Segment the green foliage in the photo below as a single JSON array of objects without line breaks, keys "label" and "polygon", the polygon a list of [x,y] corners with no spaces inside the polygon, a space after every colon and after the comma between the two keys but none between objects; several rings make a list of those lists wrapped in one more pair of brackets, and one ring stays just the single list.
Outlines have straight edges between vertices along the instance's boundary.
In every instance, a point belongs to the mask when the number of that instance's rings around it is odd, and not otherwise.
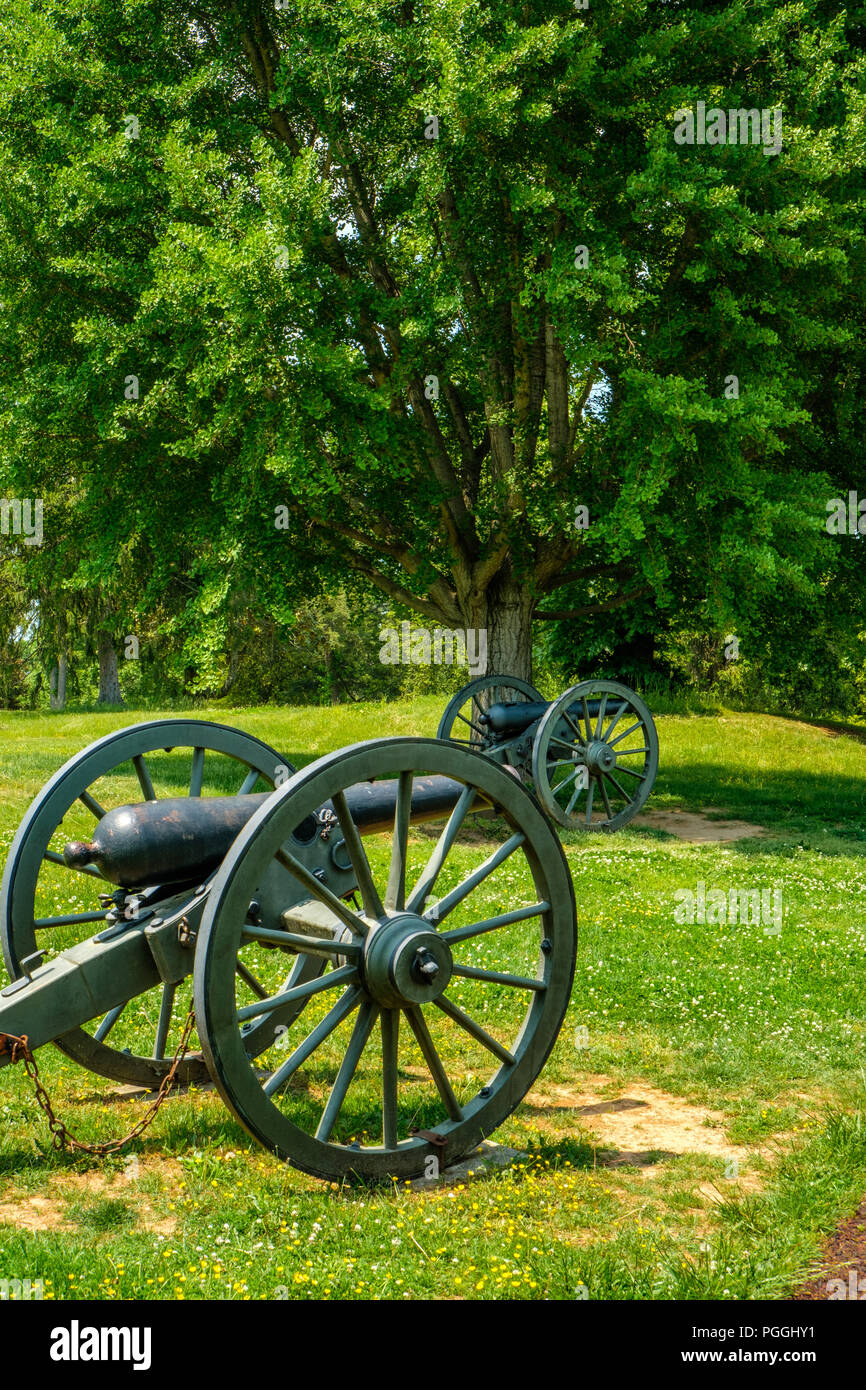
[{"label": "green foliage", "polygon": [[[826,500],[858,485],[864,371],[864,60],[861,19],[818,0],[648,4],[624,0],[601,6],[449,0],[430,9],[376,0],[338,5],[312,0],[278,11],[262,1],[182,0],[11,0],[0,51],[0,481],[7,494],[46,499],[46,544],[18,557],[47,636],[67,627],[132,631],[154,615],[195,688],[212,688],[231,646],[232,614],[250,593],[279,625],[314,593],[357,575],[427,621],[489,627],[493,664],[520,604],[519,663],[529,664],[530,616],[537,605],[592,620],[600,604],[631,617],[645,601],[659,626],[684,609],[711,629],[753,627],[787,595],[827,616],[826,654],[862,607],[864,554],[823,531]],[[783,110],[783,148],[676,145],[674,113],[697,104]],[[576,504],[590,508],[589,530],[574,529]]]}]

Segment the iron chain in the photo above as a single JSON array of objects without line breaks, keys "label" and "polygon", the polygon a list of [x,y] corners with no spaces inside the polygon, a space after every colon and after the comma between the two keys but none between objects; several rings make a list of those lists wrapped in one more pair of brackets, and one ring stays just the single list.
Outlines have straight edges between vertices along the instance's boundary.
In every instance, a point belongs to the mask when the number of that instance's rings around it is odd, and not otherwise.
[{"label": "iron chain", "polygon": [[27,1035],[18,1036],[7,1034],[0,1035],[0,1050],[9,1050],[13,1064],[20,1061],[33,1085],[37,1102],[45,1114],[52,1137],[52,1146],[58,1150],[68,1149],[98,1156],[105,1156],[119,1151],[144,1132],[154,1120],[173,1086],[178,1069],[188,1049],[190,1037],[195,1025],[194,1009],[190,1007],[181,1037],[169,1070],[161,1082],[157,1095],[143,1116],[123,1138],[92,1145],[73,1136],[63,1122],[55,1114],[49,1097],[40,1079],[38,1067],[30,1047]]}]

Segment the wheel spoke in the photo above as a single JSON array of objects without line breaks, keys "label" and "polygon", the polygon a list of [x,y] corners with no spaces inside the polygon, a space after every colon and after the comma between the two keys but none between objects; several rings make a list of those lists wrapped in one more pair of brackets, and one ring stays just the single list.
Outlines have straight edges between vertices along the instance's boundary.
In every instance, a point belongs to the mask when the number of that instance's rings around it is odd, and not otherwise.
[{"label": "wheel spoke", "polygon": [[572,772],[554,785],[551,782],[551,790],[557,792],[564,790],[573,779],[578,776],[582,765],[573,766]]},{"label": "wheel spoke", "polygon": [[607,732],[606,741],[611,747],[615,745],[630,734],[643,727],[640,720],[622,733],[618,735],[616,739],[611,740],[609,736],[610,728]]},{"label": "wheel spoke", "polygon": [[608,692],[604,691],[600,703],[598,717],[595,732],[595,740],[601,739],[601,733],[608,695]]},{"label": "wheel spoke", "polygon": [[48,928],[107,920],[108,909],[98,911],[85,912],[78,914],[69,914],[45,918],[35,919],[33,924],[36,929]]},{"label": "wheel spoke", "polygon": [[563,716],[574,732],[582,747],[586,741],[582,730],[578,722],[577,725],[567,710],[562,711]]},{"label": "wheel spoke", "polygon": [[156,1036],[152,1056],[154,1060],[164,1060],[166,1043],[171,1021],[177,986],[173,984],[165,984],[163,988]]},{"label": "wheel spoke", "polygon": [[516,1060],[514,1056],[482,1027],[467,1014],[443,995],[433,1001],[435,1005],[467,1033],[503,1062],[512,1066]]},{"label": "wheel spoke", "polygon": [[236,973],[260,999],[264,999],[268,998],[268,990],[243,964],[240,960],[236,960]]},{"label": "wheel spoke", "polygon": [[539,916],[550,909],[550,904],[545,901],[511,911],[488,919],[484,919],[461,928],[454,929],[441,933],[442,939],[452,945],[496,929]]},{"label": "wheel spoke", "polygon": [[456,717],[465,723],[481,738],[485,737],[485,731],[472,722],[472,720],[468,718],[458,711],[457,716]]},{"label": "wheel spoke", "polygon": [[622,786],[617,781],[610,772],[605,772],[604,774],[619,792],[622,797],[626,800],[627,804],[631,804],[633,798],[631,798]]},{"label": "wheel spoke", "polygon": [[405,910],[406,868],[407,851],[413,783],[413,773],[404,770],[399,773],[395,812],[394,835],[385,900],[385,907],[397,911]]},{"label": "wheel spoke", "polygon": [[332,800],[344,837],[345,846],[354,870],[367,916],[374,919],[381,918],[384,914],[384,909],[377,889],[373,880],[369,862],[360,835],[353,819],[343,791],[339,791],[333,796]]},{"label": "wheel spoke", "polygon": [[593,802],[596,783],[594,779],[590,779],[585,817],[587,828],[591,825]]},{"label": "wheel spoke", "polygon": [[625,711],[628,707],[627,702],[622,701],[604,736],[605,741],[609,743],[611,734]]},{"label": "wheel spoke", "polygon": [[189,793],[189,797],[200,797],[202,789],[204,768],[205,748],[197,746],[193,752]]},{"label": "wheel spoke", "polygon": [[258,781],[260,775],[257,769],[251,767],[248,773],[240,787],[236,795],[245,795],[250,794]]},{"label": "wheel spoke", "polygon": [[[573,756],[575,745],[575,740],[567,741],[556,735],[551,735],[550,740],[551,745],[555,743],[570,750]],[[585,748],[585,741],[579,733],[576,738],[580,748]]]},{"label": "wheel spoke", "polygon": [[330,1137],[378,1013],[378,1006],[370,1000],[366,1000],[360,1007],[350,1040],[315,1134],[317,1140],[327,1143]]},{"label": "wheel spoke", "polygon": [[319,1024],[298,1047],[281,1067],[265,1082],[263,1089],[267,1097],[272,1097],[292,1075],[336,1028],[358,1005],[362,997],[360,989],[353,986],[346,991]]},{"label": "wheel spoke", "polygon": [[415,887],[406,909],[410,912],[420,912],[433,887],[476,794],[475,788],[467,785],[461,794]]},{"label": "wheel spoke", "polygon": [[482,882],[523,844],[526,837],[521,831],[513,835],[479,866],[431,909],[428,920],[439,923]]},{"label": "wheel spoke", "polygon": [[351,963],[270,997],[266,1001],[245,1006],[237,1010],[237,1019],[241,1022],[258,1017],[283,1006],[353,981],[357,979],[356,967]]},{"label": "wheel spoke", "polygon": [[106,811],[94,797],[86,790],[79,794],[78,798],[98,820],[102,819],[105,815]]},{"label": "wheel spoke", "polygon": [[627,767],[617,763],[617,767],[619,772],[636,778],[641,781],[646,781],[646,774],[640,773]]},{"label": "wheel spoke", "polygon": [[570,815],[574,808],[581,793],[586,790],[586,786],[582,783],[578,783],[573,795],[570,799],[565,809],[565,814]]},{"label": "wheel spoke", "polygon": [[119,1019],[126,1007],[129,1001],[125,1001],[117,1006],[104,1017],[93,1035],[96,1042],[102,1043]]},{"label": "wheel spoke", "polygon": [[547,988],[546,982],[537,978],[525,977],[498,972],[490,971],[480,968],[454,964],[452,968],[453,975],[484,982],[497,983],[512,987],[541,992]]},{"label": "wheel spoke", "polygon": [[462,1120],[463,1114],[444,1069],[420,1009],[417,1005],[404,1009],[406,1016],[449,1117],[453,1120]]},{"label": "wheel spoke", "polygon": [[280,848],[275,855],[278,862],[303,884],[311,896],[328,906],[333,913],[357,935],[366,936],[369,929],[368,925],[359,915],[355,913],[323,884],[302,864],[295,857]]},{"label": "wheel spoke", "polygon": [[132,759],[140,785],[143,794],[146,800],[151,801],[157,799],[148,768],[142,755],[136,755]]},{"label": "wheel spoke", "polygon": [[591,719],[590,717],[588,704],[586,695],[581,697],[583,707],[587,742],[591,741],[592,735]]},{"label": "wheel spoke", "polygon": [[607,816],[610,819],[614,816],[606,786],[603,777],[600,781],[601,790]]},{"label": "wheel spoke", "polygon": [[309,954],[313,945],[317,951],[321,950],[337,955],[357,956],[362,949],[357,942],[340,942],[318,937],[306,936],[300,933],[245,926],[242,930],[242,935],[249,939],[295,949],[300,954]]},{"label": "wheel spoke", "polygon": [[398,1146],[398,1054],[400,1013],[398,1009],[384,1009],[380,1015],[380,1022],[382,1038],[383,1127],[383,1143],[385,1148],[392,1149]]}]

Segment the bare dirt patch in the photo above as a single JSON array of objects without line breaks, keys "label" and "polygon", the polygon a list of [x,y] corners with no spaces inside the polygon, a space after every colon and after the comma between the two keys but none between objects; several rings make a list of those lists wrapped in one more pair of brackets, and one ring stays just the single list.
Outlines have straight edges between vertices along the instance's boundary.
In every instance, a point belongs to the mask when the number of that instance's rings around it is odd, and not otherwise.
[{"label": "bare dirt patch", "polygon": [[718,843],[758,837],[770,834],[765,827],[733,819],[711,819],[705,814],[690,812],[674,808],[670,810],[652,810],[641,813],[634,817],[631,824],[665,831],[688,843]]},{"label": "bare dirt patch", "polygon": [[[755,1173],[745,1174],[743,1168],[752,1166],[755,1153],[726,1140],[723,1115],[670,1095],[644,1083],[628,1083],[622,1096],[612,1098],[599,1094],[610,1087],[609,1076],[588,1076],[581,1090],[555,1085],[545,1092],[530,1091],[523,1104],[530,1107],[540,1128],[565,1135],[574,1131],[575,1123],[582,1129],[589,1130],[603,1152],[598,1155],[598,1165],[607,1167],[638,1166],[646,1178],[655,1176],[665,1159],[688,1154],[710,1155],[736,1165],[737,1179],[730,1182],[731,1189],[754,1190],[761,1185]],[[711,1184],[703,1184],[700,1190],[711,1202],[725,1199]]]},{"label": "bare dirt patch", "polygon": [[35,1231],[45,1230],[52,1231],[70,1231],[76,1228],[66,1218],[65,1206],[51,1198],[34,1196],[25,1198],[17,1202],[0,1203],[0,1223],[6,1224],[20,1230]]},{"label": "bare dirt patch", "polygon": [[175,1218],[158,1217],[140,1185],[141,1178],[151,1171],[173,1182],[183,1174],[180,1165],[173,1159],[136,1159],[134,1166],[121,1173],[107,1173],[97,1170],[79,1174],[65,1174],[53,1178],[41,1194],[14,1198],[8,1189],[0,1199],[0,1222],[21,1230],[38,1231],[81,1232],[82,1225],[69,1219],[69,1204],[77,1200],[94,1201],[102,1199],[126,1200],[135,1206],[138,1229],[168,1236],[175,1230]]}]

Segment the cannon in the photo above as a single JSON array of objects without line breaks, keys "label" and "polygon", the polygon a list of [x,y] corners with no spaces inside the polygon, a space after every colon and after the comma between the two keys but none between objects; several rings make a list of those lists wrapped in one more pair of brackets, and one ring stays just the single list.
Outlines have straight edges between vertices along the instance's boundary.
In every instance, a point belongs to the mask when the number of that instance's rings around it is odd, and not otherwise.
[{"label": "cannon", "polygon": [[534,793],[549,817],[568,830],[615,831],[629,822],[645,804],[658,770],[659,746],[654,721],[645,703],[622,683],[604,680],[589,680],[576,684],[550,703],[529,683],[509,676],[489,675],[470,681],[447,703],[437,731],[438,738],[471,747],[515,771]]},{"label": "cannon", "polygon": [[[229,1110],[253,1138],[290,1163],[325,1180],[406,1179],[439,1170],[476,1149],[521,1102],[552,1051],[569,1003],[577,950],[573,883],[555,827],[517,777],[478,749],[436,739],[388,738],[343,748],[297,771],[273,749],[248,733],[200,720],[170,718],[117,731],[90,746],[57,771],[30,807],[9,850],[0,895],[3,956],[12,982],[0,992],[0,1068],[50,1042],[95,1074],[162,1093],[167,1081],[213,1081]],[[185,1050],[193,1018],[201,1050]]]}]

